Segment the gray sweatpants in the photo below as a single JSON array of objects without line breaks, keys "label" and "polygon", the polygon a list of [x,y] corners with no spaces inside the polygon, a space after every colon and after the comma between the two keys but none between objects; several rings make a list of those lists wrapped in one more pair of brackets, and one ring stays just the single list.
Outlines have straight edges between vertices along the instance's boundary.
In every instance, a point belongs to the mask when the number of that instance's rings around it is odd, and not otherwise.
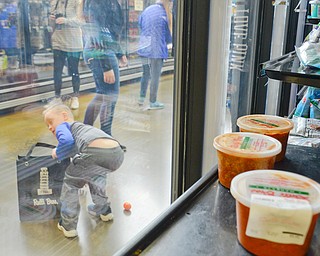
[{"label": "gray sweatpants", "polygon": [[108,199],[106,192],[106,177],[107,173],[117,170],[121,165],[124,159],[124,153],[120,146],[115,148],[88,148],[82,153],[76,156],[66,170],[60,198],[61,204],[61,215],[62,225],[68,230],[76,229],[77,226],[80,209],[78,190],[82,188],[86,183],[89,186],[93,202],[96,210],[103,212],[104,209],[107,210],[109,206]]}]

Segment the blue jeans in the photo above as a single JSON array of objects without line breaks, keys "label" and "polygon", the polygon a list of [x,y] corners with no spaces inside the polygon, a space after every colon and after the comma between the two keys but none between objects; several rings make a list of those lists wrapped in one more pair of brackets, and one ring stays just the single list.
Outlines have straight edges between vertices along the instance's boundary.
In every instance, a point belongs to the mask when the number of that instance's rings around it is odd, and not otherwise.
[{"label": "blue jeans", "polygon": [[150,100],[149,98],[150,103],[152,103],[156,102],[159,84],[159,82],[163,65],[163,59],[157,58],[142,58],[143,76],[142,74],[140,92],[140,97],[146,97],[146,92],[147,92],[149,80],[150,80]]},{"label": "blue jeans", "polygon": [[117,102],[120,89],[120,74],[119,70],[118,61],[115,54],[111,55],[109,54],[108,58],[110,58],[115,76],[115,83],[111,84],[104,83],[104,79],[103,70],[100,63],[99,59],[86,60],[87,64],[91,70],[95,81],[96,89],[96,93],[97,93],[87,107],[84,119],[85,124],[93,125],[98,115],[100,115],[100,129],[106,133],[112,135],[111,131],[112,129],[113,118],[116,104]]},{"label": "blue jeans", "polygon": [[74,96],[77,96],[79,94],[80,84],[79,69],[78,71],[79,60],[81,52],[76,52],[72,53],[66,52],[59,50],[53,50],[54,62],[54,80],[55,96],[59,97],[61,95],[62,79],[62,73],[65,62],[67,59],[68,66],[68,70],[70,71],[72,78],[72,84],[73,88]]},{"label": "blue jeans", "polygon": [[77,228],[78,219],[79,217],[80,207],[78,191],[86,184],[89,186],[92,200],[95,205],[95,210],[102,213],[104,209],[108,209],[110,206],[106,192],[106,177],[107,173],[117,170],[121,165],[124,159],[124,153],[120,146],[113,148],[87,148],[80,156],[75,158],[66,170],[60,198],[61,204],[61,215],[62,225],[68,230],[72,230]]}]

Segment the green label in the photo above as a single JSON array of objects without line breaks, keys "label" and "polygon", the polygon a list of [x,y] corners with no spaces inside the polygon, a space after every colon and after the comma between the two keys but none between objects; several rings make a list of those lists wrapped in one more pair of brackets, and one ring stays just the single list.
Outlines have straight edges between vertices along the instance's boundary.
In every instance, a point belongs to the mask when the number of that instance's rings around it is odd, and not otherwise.
[{"label": "green label", "polygon": [[275,127],[279,127],[280,126],[272,123],[271,123],[256,119],[250,119],[252,120],[259,123],[264,124]]},{"label": "green label", "polygon": [[250,137],[244,137],[244,139],[240,147],[240,149],[245,149],[249,148]]},{"label": "green label", "polygon": [[294,190],[295,189],[290,189],[275,187],[268,186],[256,185],[249,185],[249,188],[252,188],[266,190],[282,192],[295,194],[304,195],[309,195],[309,193],[304,191]]}]

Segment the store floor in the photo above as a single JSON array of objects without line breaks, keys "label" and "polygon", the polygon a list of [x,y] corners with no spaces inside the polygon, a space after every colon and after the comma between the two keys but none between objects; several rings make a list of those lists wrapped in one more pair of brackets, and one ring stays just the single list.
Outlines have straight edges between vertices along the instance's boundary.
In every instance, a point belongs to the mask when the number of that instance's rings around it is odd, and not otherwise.
[{"label": "store floor", "polygon": [[[55,139],[43,122],[42,113],[45,103],[35,103],[21,107],[17,107],[14,113],[0,115],[0,157],[1,161],[0,174],[0,220],[1,224],[0,247],[0,255],[60,256],[67,255],[111,255],[127,242],[170,205],[171,170],[172,122],[172,109],[173,75],[162,76],[158,98],[166,104],[164,110],[147,110],[147,106],[139,107],[137,103],[139,88],[139,83],[129,84],[121,87],[121,92],[116,109],[113,128],[113,134],[127,149],[124,162],[120,169],[108,175],[107,182],[107,192],[111,202],[114,215],[114,219],[111,223],[97,222],[90,218],[82,206],[78,228],[79,237],[74,239],[67,239],[57,228],[57,219],[43,222],[19,222],[16,171],[16,157],[20,154],[25,154],[31,145],[39,141],[50,143],[56,143]],[[86,106],[95,94],[87,93],[80,96],[80,109],[73,111],[76,119],[82,122]],[[122,205],[124,201],[129,201],[132,205],[131,212],[125,212]],[[85,205],[86,198],[80,197],[81,206]],[[95,126],[99,126],[98,119]]]}]

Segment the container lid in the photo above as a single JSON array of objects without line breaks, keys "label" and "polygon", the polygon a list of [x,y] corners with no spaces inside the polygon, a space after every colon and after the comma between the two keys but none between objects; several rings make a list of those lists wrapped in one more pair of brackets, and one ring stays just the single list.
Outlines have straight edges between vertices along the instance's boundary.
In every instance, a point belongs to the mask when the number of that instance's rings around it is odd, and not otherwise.
[{"label": "container lid", "polygon": [[233,133],[228,133],[217,136],[214,140],[213,144],[216,149],[227,154],[235,156],[250,158],[263,158],[267,157],[274,156],[281,152],[281,143],[277,140],[271,137],[264,135],[256,133],[242,132],[235,132]]},{"label": "container lid", "polygon": [[316,214],[320,212],[320,184],[313,180],[304,176],[297,174],[284,171],[274,170],[254,170],[241,173],[234,177],[231,183],[230,191],[234,198],[242,204],[250,208],[251,202],[251,195],[256,194],[289,198],[308,200],[312,208],[313,213]]},{"label": "container lid", "polygon": [[283,132],[289,132],[294,126],[292,121],[286,118],[281,117],[277,116],[267,115],[247,115],[241,117],[237,119],[237,125],[241,128],[247,131],[254,132],[256,132],[266,134],[271,134]]}]

